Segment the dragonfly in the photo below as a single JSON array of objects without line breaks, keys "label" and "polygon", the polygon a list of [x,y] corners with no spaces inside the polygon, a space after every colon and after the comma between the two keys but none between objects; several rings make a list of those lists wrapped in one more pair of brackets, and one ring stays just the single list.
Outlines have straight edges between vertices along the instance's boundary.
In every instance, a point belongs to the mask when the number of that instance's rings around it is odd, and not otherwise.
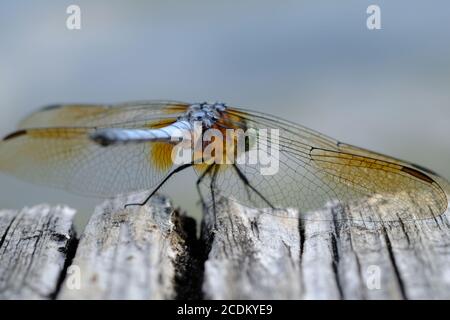
[{"label": "dragonfly", "polygon": [[[272,212],[279,212],[286,208],[294,208],[298,219],[311,219],[318,216],[310,214],[331,203],[347,206],[354,205],[355,210],[348,210],[339,218],[344,220],[401,221],[436,218],[445,212],[448,206],[447,192],[448,184],[446,180],[430,170],[415,164],[338,141],[318,132],[272,115],[217,103],[190,103],[174,101],[147,101],[112,105],[67,104],[48,106],[30,115],[21,122],[16,131],[4,137],[0,144],[0,171],[13,175],[19,178],[85,195],[99,197],[113,197],[119,194],[143,191],[149,192],[141,203],[126,205],[144,205],[171,178],[183,170],[193,169],[197,174],[196,186],[204,207],[213,204],[220,198],[227,198],[250,207],[267,208]],[[185,133],[192,133],[195,121],[203,129],[215,129],[227,135],[229,129],[256,130],[277,129],[278,137],[254,135],[255,145],[260,148],[276,142],[278,147],[278,171],[271,175],[261,174],[261,163],[228,163],[193,161],[180,164],[173,160],[174,148]],[[232,145],[231,158],[237,158],[251,149],[247,140],[244,148],[238,152]],[[211,157],[218,157],[221,152],[215,152]],[[204,146],[209,143],[201,140],[200,144]],[[378,203],[376,211],[373,207],[374,202]]]}]

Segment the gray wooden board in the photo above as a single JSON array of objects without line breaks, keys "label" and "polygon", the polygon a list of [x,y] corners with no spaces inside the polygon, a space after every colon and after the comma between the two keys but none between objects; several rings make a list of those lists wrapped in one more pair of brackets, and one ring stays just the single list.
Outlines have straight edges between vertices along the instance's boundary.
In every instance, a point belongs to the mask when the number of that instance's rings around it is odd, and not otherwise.
[{"label": "gray wooden board", "polygon": [[333,221],[340,210],[356,210],[331,205],[316,214],[318,220],[304,220],[276,217],[269,211],[250,209],[223,198],[216,211],[216,224],[210,211],[206,214],[203,224],[202,238],[210,242],[210,250],[205,266],[203,288],[205,298],[214,299],[375,299],[420,299],[435,298],[450,299],[450,227],[449,212],[435,219],[421,221],[380,223]]},{"label": "gray wooden board", "polygon": [[140,197],[135,195],[107,201],[97,207],[80,240],[78,247],[72,224],[75,211],[66,207],[42,205],[17,211],[11,210],[0,211],[0,298],[7,299],[170,299],[182,297],[214,299],[412,299],[450,299],[450,212],[434,219],[420,221],[383,223],[349,222],[335,220],[346,210],[358,211],[358,207],[342,207],[331,204],[310,216],[312,220],[301,220],[274,216],[272,211],[246,208],[232,201],[222,199],[217,206],[216,219],[210,212],[206,212],[202,224],[201,242],[196,240],[192,221],[179,214],[165,197],[155,196],[149,206],[124,208],[124,204],[137,201]]},{"label": "gray wooden board", "polygon": [[21,211],[5,210],[0,211],[0,299],[48,299],[53,297],[58,289],[59,281],[64,269],[68,252],[76,239],[72,222],[75,211],[65,206],[51,207],[47,205],[40,205],[30,208],[25,208]]},{"label": "gray wooden board", "polygon": [[176,265],[178,260],[184,258],[187,250],[185,240],[175,227],[175,212],[167,198],[156,196],[152,198],[149,206],[135,206],[124,208],[124,204],[138,202],[142,197],[130,196],[117,198],[106,202],[96,208],[82,236],[74,259],[58,296],[59,299],[169,299],[176,298],[176,278],[177,274]]}]

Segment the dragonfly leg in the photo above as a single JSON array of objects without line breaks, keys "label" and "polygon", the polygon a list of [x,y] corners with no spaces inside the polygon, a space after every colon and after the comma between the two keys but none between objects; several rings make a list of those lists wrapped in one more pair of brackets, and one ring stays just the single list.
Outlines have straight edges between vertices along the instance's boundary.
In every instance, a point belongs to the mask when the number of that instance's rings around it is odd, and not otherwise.
[{"label": "dragonfly leg", "polygon": [[168,179],[176,173],[177,173],[193,165],[192,163],[188,163],[180,166],[175,169],[168,174],[157,186],[142,203],[133,203],[125,204],[124,208],[126,208],[129,206],[142,206],[146,204],[151,198],[164,184]]},{"label": "dragonfly leg", "polygon": [[217,214],[216,210],[215,191],[215,184],[218,171],[219,167],[218,166],[214,166],[214,170],[210,183],[210,189],[212,201],[213,209],[214,227],[214,229],[218,230],[217,229]]},{"label": "dragonfly leg", "polygon": [[211,176],[210,189],[212,199],[213,209],[214,229],[217,229],[217,222],[216,207],[214,189],[215,180],[217,175],[218,170],[218,166],[212,164],[207,167],[207,168],[201,175],[196,182],[197,189],[201,200],[203,209],[207,208],[207,206],[204,200],[204,198],[201,192],[200,185],[200,183],[205,179],[206,175],[210,173],[213,168],[214,170],[212,178]]},{"label": "dragonfly leg", "polygon": [[202,208],[205,209],[206,207],[206,203],[204,200],[204,198],[201,192],[200,185],[201,183],[209,172],[211,171],[214,166],[214,164],[209,165],[207,168],[200,176],[197,180],[196,183],[197,190],[199,194],[201,203],[202,203]]},{"label": "dragonfly leg", "polygon": [[237,166],[236,164],[232,164],[235,169],[239,177],[247,188],[249,188],[252,190],[265,202],[273,209],[277,209],[272,205],[256,188],[252,186],[247,178]]}]

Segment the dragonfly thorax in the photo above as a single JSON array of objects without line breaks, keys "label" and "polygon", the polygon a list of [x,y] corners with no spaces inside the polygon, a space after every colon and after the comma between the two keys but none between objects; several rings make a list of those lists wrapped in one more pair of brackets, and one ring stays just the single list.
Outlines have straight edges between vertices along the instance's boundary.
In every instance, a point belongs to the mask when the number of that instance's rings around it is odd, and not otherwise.
[{"label": "dragonfly thorax", "polygon": [[203,128],[211,128],[217,120],[219,120],[222,112],[226,110],[226,105],[223,103],[214,103],[212,104],[204,102],[202,103],[196,103],[189,106],[185,115],[181,116],[178,120],[183,120],[188,121],[191,123],[198,122],[202,122]]}]

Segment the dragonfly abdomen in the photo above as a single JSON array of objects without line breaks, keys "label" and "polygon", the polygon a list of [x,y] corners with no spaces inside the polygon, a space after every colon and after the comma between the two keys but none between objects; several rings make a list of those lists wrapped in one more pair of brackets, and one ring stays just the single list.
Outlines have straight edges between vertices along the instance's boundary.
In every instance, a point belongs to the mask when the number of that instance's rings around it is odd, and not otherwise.
[{"label": "dragonfly abdomen", "polygon": [[153,129],[144,129],[138,128],[134,129],[126,128],[102,128],[95,131],[90,135],[90,139],[103,146],[106,146],[118,144],[137,143],[142,142],[174,142],[181,141],[186,133],[188,133],[192,130],[192,126],[189,121],[178,121],[163,128]]}]

